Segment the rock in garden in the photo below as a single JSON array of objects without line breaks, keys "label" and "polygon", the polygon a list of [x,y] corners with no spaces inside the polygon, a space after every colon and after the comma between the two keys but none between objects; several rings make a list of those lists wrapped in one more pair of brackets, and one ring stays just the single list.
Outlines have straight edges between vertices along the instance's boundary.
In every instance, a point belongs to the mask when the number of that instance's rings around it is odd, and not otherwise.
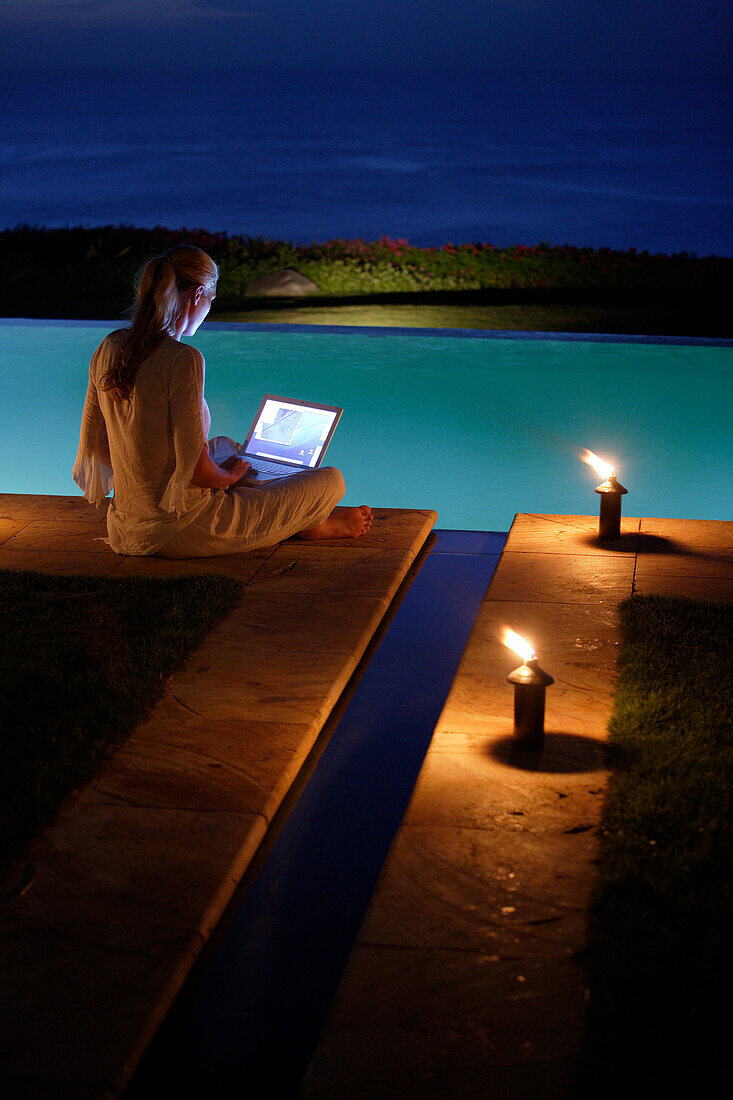
[{"label": "rock in garden", "polygon": [[283,269],[266,275],[248,284],[245,291],[248,296],[290,296],[303,295],[319,291],[319,287],[313,282],[292,269]]}]

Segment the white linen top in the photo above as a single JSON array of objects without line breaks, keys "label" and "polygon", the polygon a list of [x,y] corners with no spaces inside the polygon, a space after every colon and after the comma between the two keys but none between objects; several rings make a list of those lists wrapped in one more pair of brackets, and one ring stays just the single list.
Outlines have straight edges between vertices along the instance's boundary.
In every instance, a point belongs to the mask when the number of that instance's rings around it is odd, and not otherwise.
[{"label": "white linen top", "polygon": [[111,548],[121,554],[152,554],[213,504],[216,491],[189,484],[212,422],[204,397],[204,359],[199,351],[168,336],[139,367],[130,400],[114,399],[101,383],[110,365],[111,355],[126,330],[118,330],[105,337],[91,359],[87,392],[82,418],[79,449],[72,476],[88,500],[98,504],[109,492],[114,491],[106,520]]}]

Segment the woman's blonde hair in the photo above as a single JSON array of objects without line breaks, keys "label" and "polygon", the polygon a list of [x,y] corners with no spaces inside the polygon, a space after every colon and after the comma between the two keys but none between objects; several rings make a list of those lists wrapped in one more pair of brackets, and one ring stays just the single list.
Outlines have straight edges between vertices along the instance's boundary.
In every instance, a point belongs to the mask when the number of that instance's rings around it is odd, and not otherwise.
[{"label": "woman's blonde hair", "polygon": [[102,386],[116,398],[126,400],[131,397],[138,367],[155,349],[166,335],[174,332],[186,308],[186,300],[194,289],[201,285],[207,297],[214,294],[218,278],[218,267],[207,253],[194,246],[178,245],[151,259],[138,272],[135,285],[136,297],[131,326],[119,342],[110,367],[102,381]]}]

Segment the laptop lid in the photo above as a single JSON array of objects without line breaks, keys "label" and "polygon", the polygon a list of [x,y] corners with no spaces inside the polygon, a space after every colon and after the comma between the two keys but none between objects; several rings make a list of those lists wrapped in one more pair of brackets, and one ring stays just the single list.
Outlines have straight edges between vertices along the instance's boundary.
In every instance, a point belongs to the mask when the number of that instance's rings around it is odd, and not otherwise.
[{"label": "laptop lid", "polygon": [[266,394],[263,398],[242,447],[242,454],[248,458],[262,458],[282,463],[292,468],[317,468],[321,463],[343,410],[339,407]]}]

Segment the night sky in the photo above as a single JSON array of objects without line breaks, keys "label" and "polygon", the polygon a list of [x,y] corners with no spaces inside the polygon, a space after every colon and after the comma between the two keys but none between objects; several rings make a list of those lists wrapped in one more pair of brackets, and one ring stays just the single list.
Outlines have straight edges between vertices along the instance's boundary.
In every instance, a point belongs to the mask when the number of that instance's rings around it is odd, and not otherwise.
[{"label": "night sky", "polygon": [[325,65],[366,69],[452,67],[503,69],[653,71],[674,72],[682,79],[691,74],[706,74],[711,82],[723,81],[730,52],[730,0],[410,0],[129,0],[0,0],[0,57],[5,68],[39,65],[142,64],[227,66],[233,64],[314,69]]}]

